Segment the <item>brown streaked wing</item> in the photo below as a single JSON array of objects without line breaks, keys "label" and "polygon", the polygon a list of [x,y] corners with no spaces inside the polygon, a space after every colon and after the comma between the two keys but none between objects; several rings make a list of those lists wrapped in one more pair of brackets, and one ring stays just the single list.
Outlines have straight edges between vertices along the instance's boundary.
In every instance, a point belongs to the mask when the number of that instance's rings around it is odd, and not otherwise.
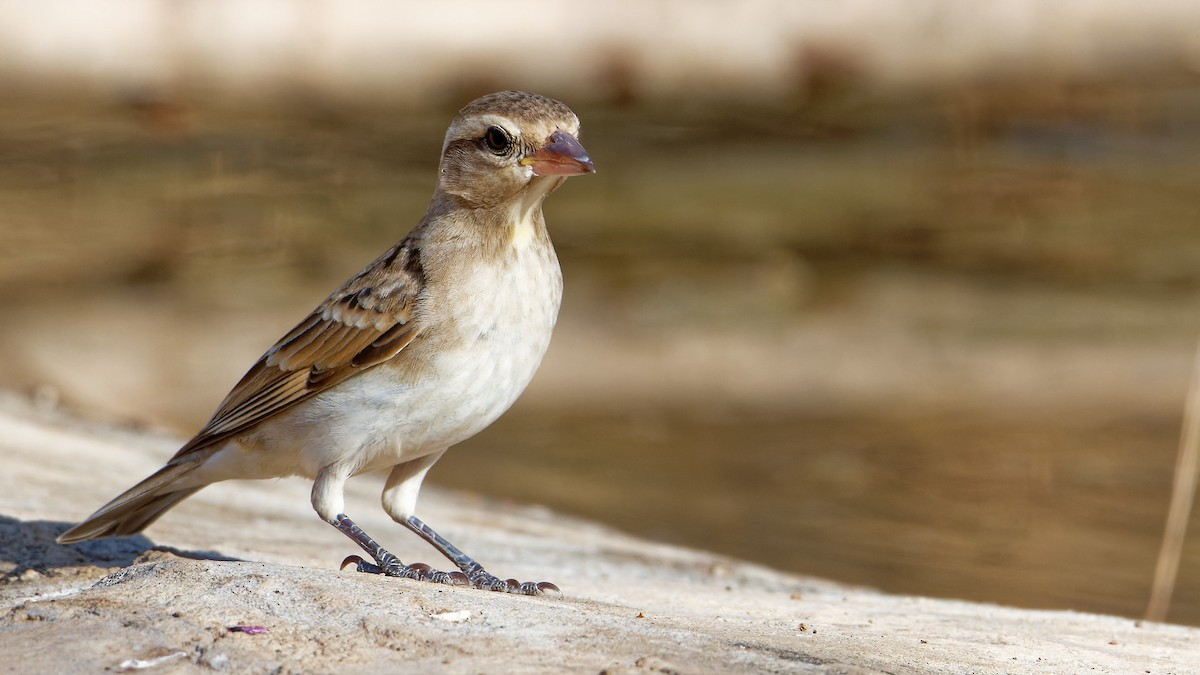
[{"label": "brown streaked wing", "polygon": [[[174,462],[194,452],[237,434],[294,405],[334,386],[356,373],[384,362],[396,356],[415,338],[418,332],[412,321],[415,304],[425,281],[416,250],[406,241],[379,259],[333,294],[319,307],[268,350],[229,393],[207,425],[175,454]],[[386,288],[378,283],[384,274],[387,278]]]}]

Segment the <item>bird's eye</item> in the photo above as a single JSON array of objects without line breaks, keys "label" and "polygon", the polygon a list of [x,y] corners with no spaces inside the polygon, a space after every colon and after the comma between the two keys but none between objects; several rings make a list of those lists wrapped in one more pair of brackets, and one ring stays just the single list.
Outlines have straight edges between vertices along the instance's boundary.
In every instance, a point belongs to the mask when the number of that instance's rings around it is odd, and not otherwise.
[{"label": "bird's eye", "polygon": [[499,155],[507,154],[512,148],[513,142],[508,133],[502,127],[493,125],[486,130],[483,140],[487,148],[492,152]]}]

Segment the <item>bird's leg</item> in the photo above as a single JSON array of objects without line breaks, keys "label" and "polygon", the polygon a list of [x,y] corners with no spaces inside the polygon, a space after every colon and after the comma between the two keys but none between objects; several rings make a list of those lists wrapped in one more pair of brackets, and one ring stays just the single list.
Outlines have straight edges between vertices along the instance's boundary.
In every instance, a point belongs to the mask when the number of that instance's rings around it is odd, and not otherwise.
[{"label": "bird's leg", "polygon": [[404,564],[396,556],[385,549],[366,533],[345,514],[338,514],[331,524],[355,542],[374,559],[375,564],[369,563],[359,556],[349,556],[342,562],[342,568],[353,561],[358,571],[454,585],[466,585],[471,582],[463,572],[444,572],[436,570],[423,563]]},{"label": "bird's leg", "polygon": [[[502,580],[490,574],[479,564],[413,515],[418,492],[424,477],[430,468],[444,453],[443,449],[394,466],[386,482],[382,497],[383,508],[395,521],[405,526],[433,546],[455,564],[462,572],[451,572],[474,588],[532,595],[560,591],[553,583],[522,583],[515,580]],[[351,535],[357,541],[370,553],[372,549],[360,539]]]},{"label": "bird's leg", "polygon": [[409,515],[402,523],[437,549],[458,567],[472,587],[486,590],[499,591],[529,595],[539,595],[549,592],[560,593],[559,587],[549,582],[520,582],[514,579],[502,580],[489,573],[477,562],[452,544],[414,515]]}]

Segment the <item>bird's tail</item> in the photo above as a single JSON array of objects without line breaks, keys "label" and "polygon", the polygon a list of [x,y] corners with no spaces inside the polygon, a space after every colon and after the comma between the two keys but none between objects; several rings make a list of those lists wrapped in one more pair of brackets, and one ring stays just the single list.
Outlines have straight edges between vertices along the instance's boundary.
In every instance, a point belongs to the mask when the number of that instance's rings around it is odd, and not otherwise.
[{"label": "bird's tail", "polygon": [[175,488],[179,480],[198,466],[195,461],[166,466],[109,502],[84,521],[60,535],[56,541],[64,544],[112,536],[130,535],[141,531],[178,503],[203,487]]}]

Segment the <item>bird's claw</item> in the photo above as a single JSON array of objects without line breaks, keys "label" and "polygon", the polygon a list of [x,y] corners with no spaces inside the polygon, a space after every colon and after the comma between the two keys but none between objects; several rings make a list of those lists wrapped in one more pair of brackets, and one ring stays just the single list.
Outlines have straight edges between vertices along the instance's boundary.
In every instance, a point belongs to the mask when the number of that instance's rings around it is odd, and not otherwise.
[{"label": "bird's claw", "polygon": [[387,557],[378,564],[372,563],[357,555],[351,555],[343,560],[340,569],[345,569],[353,563],[357,572],[385,575],[457,586],[468,586],[477,589],[533,596],[544,595],[562,595],[558,586],[550,582],[520,582],[515,579],[501,579],[489,573],[477,564],[471,567],[467,573],[458,571],[448,572],[439,571],[424,563],[404,564],[394,557]]},{"label": "bird's claw", "polygon": [[548,582],[520,582],[515,579],[502,580],[480,569],[469,575],[464,575],[469,581],[471,587],[484,590],[527,595],[531,596],[552,594],[561,595],[561,591],[555,584]]},{"label": "bird's claw", "polygon": [[466,575],[461,572],[445,572],[437,570],[424,563],[414,563],[406,565],[396,560],[387,560],[381,565],[372,563],[357,555],[352,555],[343,560],[340,569],[344,569],[353,563],[357,571],[362,573],[381,574],[388,576],[460,586],[470,585]]},{"label": "bird's claw", "polygon": [[350,555],[345,558],[340,565],[339,570],[345,570],[350,564],[354,563],[356,571],[364,573],[368,573],[379,574],[383,572],[382,568],[377,565],[368,562],[360,556],[356,555]]},{"label": "bird's claw", "polygon": [[391,576],[399,576],[416,580],[457,586],[468,585],[467,576],[460,572],[445,572],[437,570],[424,563],[413,563],[406,566],[401,565],[399,569],[394,573],[390,571],[384,571]]}]

